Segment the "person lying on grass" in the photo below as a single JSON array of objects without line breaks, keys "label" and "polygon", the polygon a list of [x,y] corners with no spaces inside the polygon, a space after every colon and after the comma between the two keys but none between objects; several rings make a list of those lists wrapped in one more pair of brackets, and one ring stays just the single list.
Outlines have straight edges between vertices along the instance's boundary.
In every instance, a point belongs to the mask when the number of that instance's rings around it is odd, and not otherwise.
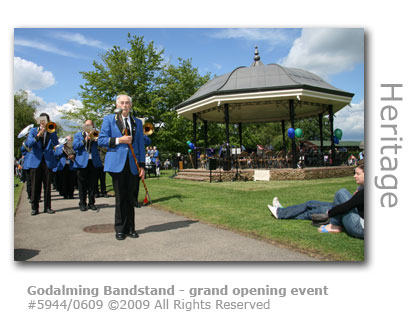
[{"label": "person lying on grass", "polygon": [[336,192],[333,203],[313,200],[305,202],[305,203],[287,207],[282,207],[277,197],[273,198],[273,205],[268,205],[272,216],[278,219],[292,219],[315,220],[325,221],[327,218],[330,224],[319,226],[318,231],[322,233],[340,233],[344,229],[347,234],[353,237],[364,239],[364,163],[355,168],[354,178],[359,187],[352,196],[344,187]]}]

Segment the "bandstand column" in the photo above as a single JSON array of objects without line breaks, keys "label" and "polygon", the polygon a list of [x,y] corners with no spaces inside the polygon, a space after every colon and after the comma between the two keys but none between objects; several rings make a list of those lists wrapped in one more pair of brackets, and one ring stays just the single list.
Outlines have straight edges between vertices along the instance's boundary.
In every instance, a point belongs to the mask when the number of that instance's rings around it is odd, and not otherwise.
[{"label": "bandstand column", "polygon": [[[294,100],[290,98],[289,103],[290,115],[291,123],[291,127],[294,128],[295,124],[295,117],[294,104]],[[297,168],[297,162],[296,147],[295,138],[292,139],[292,155],[293,153],[292,165],[293,169]]]},{"label": "bandstand column", "polygon": [[[193,115],[193,143],[196,148],[197,138],[197,115],[195,112]],[[197,149],[195,148],[196,149],[192,150],[193,155],[194,159],[193,158],[194,168],[196,169],[198,168],[197,163]]]},{"label": "bandstand column", "polygon": [[240,149],[241,151],[242,145],[242,125],[241,121],[238,125],[239,133],[239,137]]},{"label": "bandstand column", "polygon": [[285,131],[285,121],[283,120],[281,121],[282,131],[283,145],[284,153],[288,152],[286,150],[286,146]]},{"label": "bandstand column", "polygon": [[335,164],[335,152],[334,133],[334,120],[333,109],[333,105],[329,105],[328,110],[329,114],[330,130],[331,151],[331,157],[333,167]]},{"label": "bandstand column", "polygon": [[323,148],[323,113],[320,113],[319,116],[319,121],[320,137],[320,148],[321,156],[320,163],[321,161],[323,162],[324,151]]},{"label": "bandstand column", "polygon": [[204,138],[205,148],[205,152],[206,154],[206,150],[208,147],[208,122],[207,120],[203,120],[204,128]]},{"label": "bandstand column", "polygon": [[226,168],[230,168],[229,163],[230,165],[230,152],[229,129],[229,108],[228,104],[224,104],[224,109],[226,130],[226,145],[227,143],[226,149],[226,153],[227,163]]}]

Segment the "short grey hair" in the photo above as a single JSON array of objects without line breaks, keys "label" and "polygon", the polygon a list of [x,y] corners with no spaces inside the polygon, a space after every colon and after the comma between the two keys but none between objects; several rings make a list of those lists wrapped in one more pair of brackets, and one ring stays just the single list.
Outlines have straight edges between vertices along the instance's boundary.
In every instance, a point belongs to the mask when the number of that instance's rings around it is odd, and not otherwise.
[{"label": "short grey hair", "polygon": [[121,94],[117,96],[116,100],[116,104],[118,104],[118,100],[122,97],[128,97],[132,105],[132,98],[130,96],[123,94]]}]

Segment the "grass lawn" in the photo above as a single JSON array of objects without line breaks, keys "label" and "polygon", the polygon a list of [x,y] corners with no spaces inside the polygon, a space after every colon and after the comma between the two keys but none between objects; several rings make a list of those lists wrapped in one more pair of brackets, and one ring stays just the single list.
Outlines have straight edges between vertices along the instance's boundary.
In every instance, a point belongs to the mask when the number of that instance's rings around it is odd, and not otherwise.
[{"label": "grass lawn", "polygon": [[[332,201],[336,191],[343,187],[352,192],[357,188],[353,177],[300,181],[259,181],[210,183],[171,179],[172,171],[162,171],[160,178],[147,178],[146,182],[153,205],[159,208],[183,215],[189,218],[230,230],[252,237],[298,250],[324,260],[359,261],[364,261],[364,241],[352,238],[343,233],[339,234],[319,234],[316,227],[311,226],[311,221],[291,220],[277,220],[271,217],[267,204],[271,203],[274,196],[278,196],[282,205],[287,206],[296,204],[311,200]],[[145,193],[142,183],[140,187],[139,200],[142,201]],[[111,183],[109,174],[107,176],[107,184]]]},{"label": "grass lawn", "polygon": [[[21,183],[19,179],[14,176],[14,207],[14,212],[15,212],[17,207],[21,192],[24,185],[25,184]],[[19,185],[17,186],[15,186],[15,185]]]}]

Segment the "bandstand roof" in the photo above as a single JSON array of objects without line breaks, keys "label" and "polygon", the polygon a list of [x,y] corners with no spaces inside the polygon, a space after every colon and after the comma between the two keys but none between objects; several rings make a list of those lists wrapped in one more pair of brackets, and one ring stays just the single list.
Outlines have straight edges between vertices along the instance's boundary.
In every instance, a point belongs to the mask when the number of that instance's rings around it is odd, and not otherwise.
[{"label": "bandstand roof", "polygon": [[285,120],[290,120],[289,100],[294,100],[295,114],[295,119],[308,118],[328,111],[328,106],[332,104],[334,113],[349,104],[354,94],[340,90],[331,85],[318,76],[308,71],[294,68],[289,68],[276,64],[265,65],[261,62],[256,46],[254,61],[250,67],[239,67],[227,74],[214,78],[198,89],[196,93],[175,108],[179,115],[191,120],[195,112],[200,119],[212,122],[224,122],[224,105],[229,104],[229,123],[271,122]]}]

